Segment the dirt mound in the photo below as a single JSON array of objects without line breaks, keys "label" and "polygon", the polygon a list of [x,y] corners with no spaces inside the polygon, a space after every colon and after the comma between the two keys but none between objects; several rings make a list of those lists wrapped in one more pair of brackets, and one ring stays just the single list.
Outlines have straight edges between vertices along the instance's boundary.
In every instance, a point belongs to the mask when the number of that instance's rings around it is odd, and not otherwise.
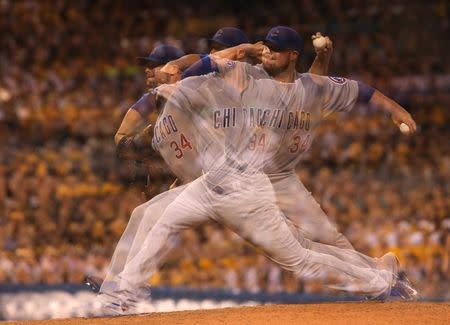
[{"label": "dirt mound", "polygon": [[177,324],[203,324],[207,325],[224,324],[268,324],[272,325],[279,324],[388,324],[392,325],[407,324],[450,324],[450,303],[404,303],[400,302],[392,303],[364,303],[301,304],[297,305],[270,305],[254,307],[216,309],[212,310],[187,311],[166,313],[156,313],[134,316],[127,316],[111,318],[81,318],[40,321],[31,321],[11,323],[9,324],[30,324],[34,325],[47,324],[53,325],[104,324],[112,325]]}]

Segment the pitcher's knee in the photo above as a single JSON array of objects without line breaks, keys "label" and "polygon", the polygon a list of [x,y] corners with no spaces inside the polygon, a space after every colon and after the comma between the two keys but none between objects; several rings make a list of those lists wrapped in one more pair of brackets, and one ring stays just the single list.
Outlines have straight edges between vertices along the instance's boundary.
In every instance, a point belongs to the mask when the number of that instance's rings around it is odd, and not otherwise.
[{"label": "pitcher's knee", "polygon": [[337,234],[334,245],[339,248],[345,249],[349,249],[354,250],[354,248],[348,239],[341,233],[336,232],[338,233]]}]

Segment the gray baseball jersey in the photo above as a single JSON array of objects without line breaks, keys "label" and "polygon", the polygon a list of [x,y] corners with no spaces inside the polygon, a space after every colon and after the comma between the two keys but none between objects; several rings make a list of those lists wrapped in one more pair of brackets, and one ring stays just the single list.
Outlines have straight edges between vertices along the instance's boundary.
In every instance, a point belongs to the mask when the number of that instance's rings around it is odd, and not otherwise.
[{"label": "gray baseball jersey", "polygon": [[[161,95],[169,99],[159,117],[155,127],[154,148],[158,150],[172,171],[185,182],[191,181],[210,169],[219,169],[227,159],[238,165],[242,166],[252,161],[258,164],[246,166],[247,170],[265,165],[264,171],[269,175],[276,194],[279,206],[288,218],[300,228],[306,238],[345,248],[353,248],[348,241],[335,227],[296,175],[294,167],[311,144],[315,127],[322,114],[327,114],[335,110],[349,110],[356,99],[357,87],[356,82],[338,78],[321,77],[308,74],[297,74],[297,81],[292,84],[272,82],[262,66],[253,66],[248,64],[224,60],[218,64],[226,82],[215,73],[204,76],[186,79],[178,85],[166,85],[159,88]],[[303,97],[305,93],[315,94],[310,101],[303,103]],[[258,126],[249,134],[248,126]],[[319,91],[329,97],[321,98]],[[220,180],[223,175],[216,173]],[[195,112],[191,111],[195,107]]]},{"label": "gray baseball jersey", "polygon": [[[217,83],[217,73],[205,76],[196,84],[195,93],[184,95],[191,98],[190,104],[216,107],[208,113],[211,119],[211,126],[202,128],[202,133],[211,133],[213,129],[226,138],[215,141],[216,145],[224,146],[235,161],[252,164],[252,156],[256,159],[258,164],[265,163],[265,173],[278,173],[294,169],[303,153],[308,150],[311,145],[316,127],[323,117],[335,111],[349,111],[358,99],[358,85],[356,81],[335,77],[326,77],[309,74],[299,74],[295,83],[284,83],[273,81],[261,67],[235,61],[223,60],[218,63],[221,74],[227,82]],[[224,83],[228,89],[228,97],[217,97],[216,94],[223,94],[225,89]],[[179,91],[186,92],[185,88],[182,81]],[[199,77],[186,79],[186,84]],[[198,120],[195,125],[200,126]]]}]

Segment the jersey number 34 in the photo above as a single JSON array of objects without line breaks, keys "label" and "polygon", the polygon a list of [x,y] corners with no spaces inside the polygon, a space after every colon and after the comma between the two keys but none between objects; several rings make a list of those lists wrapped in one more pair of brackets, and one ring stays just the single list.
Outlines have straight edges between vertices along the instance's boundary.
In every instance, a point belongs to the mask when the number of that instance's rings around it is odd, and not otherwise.
[{"label": "jersey number 34", "polygon": [[180,138],[179,145],[176,141],[172,141],[170,144],[170,147],[175,150],[176,155],[174,156],[178,159],[181,159],[183,156],[183,150],[192,150],[192,146],[188,139],[185,137],[183,133],[180,134]]}]

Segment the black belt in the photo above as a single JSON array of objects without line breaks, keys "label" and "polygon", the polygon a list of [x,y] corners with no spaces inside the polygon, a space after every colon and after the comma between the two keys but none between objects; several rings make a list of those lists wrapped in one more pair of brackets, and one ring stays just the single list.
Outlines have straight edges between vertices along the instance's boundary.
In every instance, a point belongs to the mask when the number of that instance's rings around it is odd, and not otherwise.
[{"label": "black belt", "polygon": [[218,194],[221,195],[225,193],[225,190],[220,186],[215,186],[212,188],[212,192],[213,191]]},{"label": "black belt", "polygon": [[[226,160],[226,165],[242,173],[242,172],[246,171],[248,167],[248,163],[239,163],[235,160],[229,157],[227,157]],[[217,185],[216,185],[211,188],[211,190],[219,195],[226,194],[226,189],[224,189],[224,187]]]},{"label": "black belt", "polygon": [[244,172],[248,167],[248,163],[239,163],[233,159],[228,157],[226,159],[226,163],[231,167],[239,171],[240,172]]}]

